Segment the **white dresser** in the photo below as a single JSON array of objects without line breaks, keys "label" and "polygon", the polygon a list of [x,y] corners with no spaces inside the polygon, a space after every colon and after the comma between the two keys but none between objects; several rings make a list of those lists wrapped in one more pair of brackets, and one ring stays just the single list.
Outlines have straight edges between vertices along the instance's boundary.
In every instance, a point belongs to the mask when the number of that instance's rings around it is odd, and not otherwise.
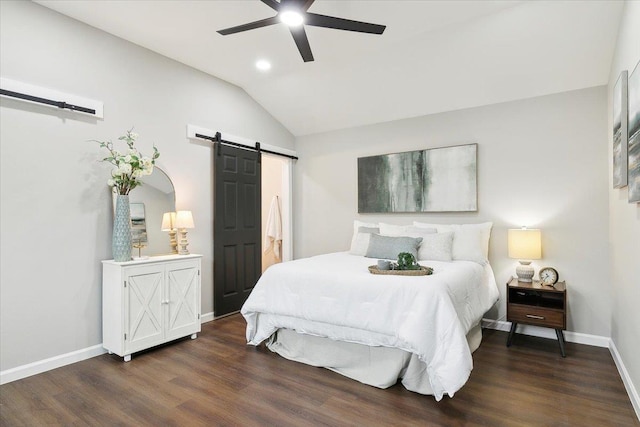
[{"label": "white dresser", "polygon": [[103,261],[103,347],[109,351],[123,357],[125,361],[130,361],[132,353],[146,349],[172,340],[190,335],[193,340],[201,330],[200,318],[201,296],[201,255],[175,255],[157,256],[146,259],[119,263],[112,260]]}]

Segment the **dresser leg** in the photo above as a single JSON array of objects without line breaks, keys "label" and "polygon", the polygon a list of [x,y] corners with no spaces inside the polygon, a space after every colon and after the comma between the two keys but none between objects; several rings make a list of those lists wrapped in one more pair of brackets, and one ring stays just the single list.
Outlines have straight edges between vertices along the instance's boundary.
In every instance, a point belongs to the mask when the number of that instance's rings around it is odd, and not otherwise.
[{"label": "dresser leg", "polygon": [[515,333],[517,327],[517,323],[516,322],[512,322],[511,328],[509,333],[507,343],[507,347],[510,347],[512,342],[513,337]]},{"label": "dresser leg", "polygon": [[125,355],[124,358],[124,362],[128,362],[131,361],[131,355],[129,354],[130,355]]},{"label": "dresser leg", "polygon": [[563,333],[562,329],[556,329],[556,333],[558,340],[561,352],[561,354],[563,358],[566,357],[565,348],[565,342]]}]

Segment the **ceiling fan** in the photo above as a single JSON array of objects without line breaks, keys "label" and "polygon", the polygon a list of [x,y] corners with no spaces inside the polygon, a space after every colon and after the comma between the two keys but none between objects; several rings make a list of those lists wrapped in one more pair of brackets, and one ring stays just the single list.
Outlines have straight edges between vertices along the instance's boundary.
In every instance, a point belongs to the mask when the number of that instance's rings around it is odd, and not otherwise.
[{"label": "ceiling fan", "polygon": [[282,22],[288,26],[304,62],[314,61],[314,59],[304,27],[306,25],[350,31],[373,34],[382,34],[387,26],[317,14],[307,11],[315,0],[265,0],[260,0],[265,4],[277,12],[276,16],[217,31],[220,35],[227,35],[273,25]]}]

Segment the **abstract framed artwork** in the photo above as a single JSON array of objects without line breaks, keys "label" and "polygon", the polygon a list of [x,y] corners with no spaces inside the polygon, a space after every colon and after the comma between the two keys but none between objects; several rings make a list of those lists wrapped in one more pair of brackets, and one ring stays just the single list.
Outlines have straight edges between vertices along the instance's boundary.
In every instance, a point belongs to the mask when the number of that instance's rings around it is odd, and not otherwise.
[{"label": "abstract framed artwork", "polygon": [[477,212],[477,144],[462,145],[358,158],[358,213],[452,212]]},{"label": "abstract framed artwork", "polygon": [[614,87],[613,96],[613,188],[621,188],[627,185],[627,151],[628,147],[627,140],[628,135],[627,126],[628,122],[627,107],[627,82],[628,74],[626,70],[622,71]]},{"label": "abstract framed artwork", "polygon": [[639,61],[628,80],[628,179],[628,199],[630,203],[640,203],[640,63]]}]

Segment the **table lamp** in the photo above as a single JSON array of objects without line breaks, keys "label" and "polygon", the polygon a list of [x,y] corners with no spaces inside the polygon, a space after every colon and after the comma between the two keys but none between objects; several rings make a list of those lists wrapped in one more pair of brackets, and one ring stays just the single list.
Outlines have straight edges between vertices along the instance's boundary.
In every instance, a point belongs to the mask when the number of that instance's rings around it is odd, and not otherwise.
[{"label": "table lamp", "polygon": [[169,235],[170,239],[171,253],[176,254],[178,253],[177,247],[175,223],[176,219],[176,212],[167,212],[163,214],[161,229],[163,231],[167,231]]},{"label": "table lamp", "polygon": [[524,227],[521,229],[508,229],[508,257],[520,260],[520,265],[515,269],[519,282],[532,282],[534,271],[533,267],[530,265],[532,260],[541,258],[541,233],[539,229],[528,229]]},{"label": "table lamp", "polygon": [[188,244],[187,237],[187,229],[191,229],[194,228],[194,223],[192,213],[191,211],[177,211],[174,225],[178,230],[180,234],[180,238],[179,243],[180,248],[178,254],[183,255],[187,255],[190,253],[187,249]]}]

